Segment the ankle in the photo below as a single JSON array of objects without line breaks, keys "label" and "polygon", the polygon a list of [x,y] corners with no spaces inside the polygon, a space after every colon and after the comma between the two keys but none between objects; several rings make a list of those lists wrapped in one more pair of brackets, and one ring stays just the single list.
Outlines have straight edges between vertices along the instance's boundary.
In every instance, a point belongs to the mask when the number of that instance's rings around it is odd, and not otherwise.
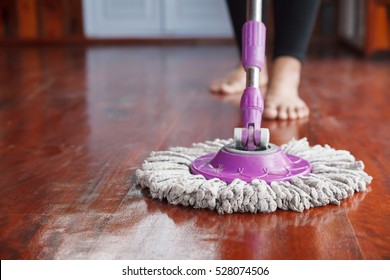
[{"label": "ankle", "polygon": [[270,86],[269,84],[270,89],[274,88],[287,87],[294,87],[298,88],[300,81],[301,72],[302,64],[299,60],[293,57],[289,56],[282,56],[277,58],[273,61],[270,80]]},{"label": "ankle", "polygon": [[274,59],[273,62],[273,68],[288,69],[298,71],[301,69],[302,65],[301,61],[296,58],[292,56],[286,56],[288,55],[284,56],[280,56]]}]

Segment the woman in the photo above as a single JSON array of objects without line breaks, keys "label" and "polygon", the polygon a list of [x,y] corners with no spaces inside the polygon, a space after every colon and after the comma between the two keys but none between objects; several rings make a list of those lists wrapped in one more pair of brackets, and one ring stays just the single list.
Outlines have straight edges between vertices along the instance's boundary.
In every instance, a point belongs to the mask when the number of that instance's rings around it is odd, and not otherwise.
[{"label": "woman", "polygon": [[[294,119],[307,117],[309,114],[309,109],[306,104],[299,96],[298,90],[300,81],[302,63],[304,59],[320,2],[320,0],[274,0],[274,20],[275,26],[274,47],[272,57],[272,67],[271,72],[268,77],[267,67],[264,68],[260,76],[260,87],[267,87],[265,98],[265,105],[263,117],[269,119]],[[210,89],[213,93],[226,94],[242,94],[245,88],[245,70],[240,66],[223,78],[215,81],[211,84]],[[246,20],[246,1],[242,0],[227,0],[230,14],[238,47],[241,53],[241,44],[242,39],[241,32],[242,27]],[[265,22],[268,5],[268,1],[263,0],[263,14],[262,18]]]}]

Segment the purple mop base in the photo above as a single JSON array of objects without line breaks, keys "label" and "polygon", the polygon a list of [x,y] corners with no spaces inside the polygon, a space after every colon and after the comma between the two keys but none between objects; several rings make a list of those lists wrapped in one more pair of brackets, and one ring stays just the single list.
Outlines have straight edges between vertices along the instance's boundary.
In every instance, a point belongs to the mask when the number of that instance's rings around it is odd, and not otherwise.
[{"label": "purple mop base", "polygon": [[229,184],[237,178],[250,183],[255,178],[266,181],[269,185],[272,181],[289,181],[293,176],[305,175],[311,172],[311,166],[307,161],[297,156],[286,154],[277,146],[270,144],[269,150],[252,152],[236,150],[230,145],[225,146],[216,153],[207,154],[198,158],[191,164],[191,173],[203,175],[207,179],[219,178]]}]

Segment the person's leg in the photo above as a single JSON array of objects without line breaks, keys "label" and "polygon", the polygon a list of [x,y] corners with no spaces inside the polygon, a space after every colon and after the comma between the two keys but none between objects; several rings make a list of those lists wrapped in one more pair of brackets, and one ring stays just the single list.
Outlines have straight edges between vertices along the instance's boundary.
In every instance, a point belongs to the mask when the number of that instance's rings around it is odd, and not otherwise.
[{"label": "person's leg", "polygon": [[301,67],[307,49],[314,24],[320,0],[274,0],[275,37],[272,70],[270,77],[270,81],[266,97],[265,104],[264,117],[270,119],[293,119],[305,117],[309,115],[309,109],[303,100],[299,97],[298,90],[300,81]]},{"label": "person's leg", "polygon": [[[245,88],[246,76],[245,71],[240,63],[238,67],[229,73],[224,77],[220,79],[213,81],[210,87],[210,90],[215,93],[228,94],[242,94]],[[236,42],[239,53],[241,58],[242,46],[242,27],[246,20],[246,0],[226,0],[232,24]],[[267,67],[265,66],[260,76],[260,86],[265,86],[268,81]],[[262,14],[263,22],[267,21],[266,20],[266,16],[268,8],[268,0],[263,0],[263,5]]]},{"label": "person's leg", "polygon": [[232,25],[236,43],[240,56],[242,52],[242,28],[246,20],[246,1],[240,0],[226,0]]}]

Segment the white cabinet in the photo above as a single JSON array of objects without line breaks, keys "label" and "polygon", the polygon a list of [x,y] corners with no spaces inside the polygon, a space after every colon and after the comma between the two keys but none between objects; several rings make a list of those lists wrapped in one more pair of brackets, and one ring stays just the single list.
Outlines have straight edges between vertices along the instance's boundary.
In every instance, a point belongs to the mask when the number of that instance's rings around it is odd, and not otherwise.
[{"label": "white cabinet", "polygon": [[225,0],[83,0],[84,26],[85,32],[87,37],[114,38],[151,37],[155,38],[174,37],[228,37],[232,36],[232,31]]},{"label": "white cabinet", "polygon": [[189,35],[187,34],[206,36],[208,35],[213,36],[231,36],[230,20],[228,16],[227,7],[224,0],[166,0],[166,16],[165,29],[166,33]]},{"label": "white cabinet", "polygon": [[86,36],[91,37],[125,37],[131,35],[135,36],[150,35],[156,35],[160,33],[160,29],[161,15],[160,10],[161,0],[83,0],[84,26]]}]

